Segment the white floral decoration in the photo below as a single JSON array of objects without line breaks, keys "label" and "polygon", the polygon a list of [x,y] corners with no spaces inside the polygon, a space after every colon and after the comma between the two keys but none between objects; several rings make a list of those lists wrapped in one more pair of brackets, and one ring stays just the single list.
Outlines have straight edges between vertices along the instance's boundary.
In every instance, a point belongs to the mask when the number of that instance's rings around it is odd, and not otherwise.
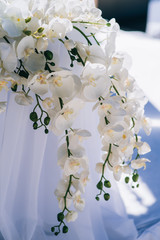
[{"label": "white floral decoration", "polygon": [[[151,151],[149,144],[142,141],[139,132],[142,127],[148,136],[151,132],[150,121],[144,114],[144,107],[147,101],[143,93],[137,85],[135,80],[129,73],[125,63],[125,55],[115,52],[115,40],[119,27],[114,18],[108,21],[102,18],[100,10],[96,8],[87,0],[59,0],[37,1],[30,0],[24,1],[0,0],[0,91],[13,91],[15,95],[15,103],[26,106],[35,104],[29,117],[33,124],[33,130],[43,127],[46,134],[50,131],[59,136],[65,133],[58,151],[58,164],[62,170],[62,176],[55,192],[61,210],[57,215],[58,225],[53,226],[50,230],[56,234],[69,232],[65,221],[70,222],[77,220],[78,212],[84,210],[85,204],[84,194],[86,185],[89,180],[89,162],[83,146],[83,141],[92,135],[86,129],[73,128],[74,123],[80,111],[87,102],[94,102],[93,110],[98,112],[99,118],[98,130],[101,138],[103,155],[101,160],[95,166],[96,172],[101,176],[97,186],[98,192],[95,199],[99,201],[102,194],[105,201],[109,200],[110,195],[106,190],[111,187],[111,183],[105,176],[105,172],[108,167],[117,182],[125,175],[126,184],[130,181],[138,187],[138,168],[146,168],[146,164],[149,160],[140,156]],[[67,55],[64,69],[61,65],[62,55],[58,54],[57,48],[58,44],[65,49]],[[0,103],[0,113],[4,114],[7,104],[3,99]]]}]

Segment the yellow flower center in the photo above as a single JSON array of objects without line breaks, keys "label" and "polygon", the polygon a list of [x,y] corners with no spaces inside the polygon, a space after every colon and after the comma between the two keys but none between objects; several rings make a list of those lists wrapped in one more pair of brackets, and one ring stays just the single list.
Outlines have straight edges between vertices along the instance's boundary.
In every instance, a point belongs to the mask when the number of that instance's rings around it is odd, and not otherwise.
[{"label": "yellow flower center", "polygon": [[47,84],[46,77],[44,74],[40,74],[37,78],[37,81],[41,84]]},{"label": "yellow flower center", "polygon": [[82,182],[85,187],[87,185],[88,177],[84,177],[86,178],[83,178]]},{"label": "yellow flower center", "polygon": [[124,141],[127,137],[124,133],[122,137],[124,139]]},{"label": "yellow flower center", "polygon": [[80,195],[76,196],[76,202],[79,203],[83,203],[83,200],[82,200]]},{"label": "yellow flower center", "polygon": [[76,167],[80,165],[80,163],[75,160],[73,160],[70,162],[70,166],[71,168]]},{"label": "yellow flower center", "polygon": [[121,151],[123,153],[127,150],[127,146],[126,146],[122,148]]},{"label": "yellow flower center", "polygon": [[25,56],[26,57],[27,57],[33,53],[34,53],[34,52],[33,48],[26,48],[24,52]]},{"label": "yellow flower center", "polygon": [[111,109],[112,107],[112,105],[110,104],[103,104],[102,106],[101,104],[101,108],[103,111],[107,111]]},{"label": "yellow flower center", "polygon": [[0,81],[0,86],[3,86],[1,87],[6,86],[7,82],[3,80]]},{"label": "yellow flower center", "polygon": [[69,115],[73,114],[73,109],[71,109],[67,108],[62,114],[65,119],[68,120],[69,119]]},{"label": "yellow flower center", "polygon": [[114,131],[112,129],[108,129],[110,130],[107,130],[107,134],[111,137],[113,136]]},{"label": "yellow flower center", "polygon": [[62,78],[61,76],[56,76],[58,77],[54,77],[53,81],[54,85],[59,86],[57,87],[61,87],[63,85]]},{"label": "yellow flower center", "polygon": [[89,57],[91,53],[89,50],[86,50],[86,53]]},{"label": "yellow flower center", "polygon": [[47,99],[44,99],[42,103],[45,108],[47,107],[51,108],[52,102],[53,104],[53,99],[49,98],[45,98]]},{"label": "yellow flower center", "polygon": [[22,20],[19,18],[17,18],[17,21],[20,22]]},{"label": "yellow flower center", "polygon": [[148,125],[146,124],[148,123],[145,117],[142,121],[144,125]]},{"label": "yellow flower center", "polygon": [[116,165],[114,169],[116,174],[117,173],[119,172],[121,167],[118,165],[117,166]]},{"label": "yellow flower center", "polygon": [[89,78],[89,84],[90,84],[94,87],[96,87],[95,79],[92,74]]},{"label": "yellow flower center", "polygon": [[41,16],[40,12],[38,12],[36,11],[33,15],[34,17],[40,19],[41,17]]},{"label": "yellow flower center", "polygon": [[7,88],[7,82],[3,80],[0,80],[0,92],[3,88]]},{"label": "yellow flower center", "polygon": [[112,59],[112,64],[117,64],[118,62],[118,58],[114,57]]},{"label": "yellow flower center", "polygon": [[130,80],[127,78],[125,81],[126,86],[129,87],[131,84]]}]

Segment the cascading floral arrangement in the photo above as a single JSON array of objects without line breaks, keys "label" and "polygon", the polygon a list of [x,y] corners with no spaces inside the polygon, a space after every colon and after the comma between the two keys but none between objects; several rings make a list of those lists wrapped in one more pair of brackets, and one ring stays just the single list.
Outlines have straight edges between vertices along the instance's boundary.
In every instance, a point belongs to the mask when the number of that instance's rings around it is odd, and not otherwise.
[{"label": "cascading floral arrangement", "polygon": [[[100,177],[97,187],[96,201],[103,195],[105,201],[109,200],[110,196],[106,189],[111,187],[111,182],[105,177],[105,169],[109,168],[116,180],[120,180],[122,173],[125,173],[125,183],[131,182],[132,187],[138,187],[138,169],[144,167],[149,160],[140,156],[150,151],[149,145],[141,140],[138,134],[141,126],[148,136],[151,130],[148,118],[144,117],[144,107],[147,101],[134,79],[128,72],[125,55],[115,52],[115,40],[119,27],[115,20],[106,21],[101,16],[101,11],[86,0],[56,0],[40,2],[30,0],[26,1],[11,1],[0,0],[0,91],[13,91],[15,95],[15,103],[22,105],[34,105],[29,117],[33,124],[33,130],[43,128],[46,135],[51,130],[55,135],[64,135],[65,142],[58,148],[58,164],[63,172],[62,177],[55,191],[61,211],[57,214],[58,225],[52,226],[51,231],[58,235],[61,231],[65,233],[69,231],[66,222],[75,221],[79,212],[84,209],[85,201],[82,196],[85,190],[89,174],[89,165],[81,140],[90,137],[90,132],[83,129],[73,128],[73,124],[79,112],[87,102],[94,102],[93,110],[98,111],[99,121],[98,129],[102,143],[103,159],[95,165],[96,170]],[[65,52],[65,68],[61,62],[64,56],[59,54],[59,47]],[[0,106],[0,112],[4,111],[8,103],[1,101]]]}]

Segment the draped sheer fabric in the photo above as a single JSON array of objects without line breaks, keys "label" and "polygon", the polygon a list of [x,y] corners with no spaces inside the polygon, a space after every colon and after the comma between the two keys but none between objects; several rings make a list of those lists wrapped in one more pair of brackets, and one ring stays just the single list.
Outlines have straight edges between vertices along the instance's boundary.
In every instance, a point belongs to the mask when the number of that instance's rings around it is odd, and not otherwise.
[{"label": "draped sheer fabric", "polygon": [[[80,213],[77,220],[73,223],[68,224],[69,228],[69,232],[65,236],[62,234],[56,237],[51,233],[50,228],[58,222],[56,216],[59,211],[57,199],[54,195],[54,191],[60,178],[60,170],[57,164],[57,151],[59,139],[51,133],[45,135],[42,129],[34,131],[28,116],[32,110],[33,106],[20,106],[15,103],[14,98],[14,93],[3,93],[2,98],[8,101],[6,112],[0,115],[0,234],[0,240],[48,240],[53,239],[62,240],[89,240],[133,240],[137,239],[137,231],[133,221],[128,218],[127,214],[116,183],[112,177],[112,174],[108,171],[106,174],[111,181],[112,187],[110,192],[111,198],[109,202],[102,201],[98,202],[95,200],[96,188],[98,177],[95,171],[95,164],[101,157],[101,142],[97,131],[98,119],[97,113],[92,111],[92,104],[89,104],[83,109],[79,118],[75,123],[75,127],[81,127],[91,131],[92,136],[85,144],[87,155],[90,161],[90,181],[85,192],[86,206],[84,212]],[[66,68],[66,62],[68,58],[64,50],[58,42],[55,48],[58,54],[63,57],[61,60],[61,66]],[[138,240],[151,239],[148,232],[145,237],[141,236]],[[80,70],[77,67],[76,73]],[[92,0],[89,2],[93,4]]]},{"label": "draped sheer fabric", "polygon": [[[0,228],[2,236],[6,240],[23,240],[51,239],[55,236],[50,232],[50,227],[56,223],[56,215],[58,212],[58,205],[57,200],[54,195],[54,191],[60,177],[60,172],[56,162],[57,160],[57,154],[58,140],[51,132],[47,137],[42,130],[33,131],[30,121],[28,120],[28,116],[32,108],[19,106],[14,102],[14,93],[8,94],[8,104],[6,113],[1,115],[1,133],[0,180]],[[116,185],[112,180],[111,200],[107,204],[103,202],[97,203],[95,199],[96,188],[95,186],[98,179],[97,175],[94,170],[96,161],[101,157],[100,150],[101,145],[96,127],[98,123],[98,118],[96,113],[92,113],[92,106],[88,105],[82,112],[80,118],[75,125],[86,128],[92,131],[92,139],[88,140],[86,144],[87,153],[90,160],[90,182],[87,188],[85,196],[86,200],[85,212],[79,214],[78,220],[73,223],[69,224],[70,229],[69,233],[65,235],[65,239],[89,239],[93,240],[100,239],[109,240],[117,238],[127,240],[129,236],[136,240],[136,230],[132,221],[128,219]],[[63,235],[56,238],[59,239],[64,239]],[[111,175],[108,171],[109,179]],[[88,117],[92,115],[92,119]]]}]

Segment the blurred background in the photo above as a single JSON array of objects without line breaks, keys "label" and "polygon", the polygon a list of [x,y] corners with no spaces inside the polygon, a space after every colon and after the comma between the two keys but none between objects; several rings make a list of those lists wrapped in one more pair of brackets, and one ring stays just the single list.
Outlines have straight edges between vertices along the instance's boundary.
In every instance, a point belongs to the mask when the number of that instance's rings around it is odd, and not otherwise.
[{"label": "blurred background", "polygon": [[148,5],[149,0],[99,0],[98,7],[102,10],[103,16],[103,17],[107,19],[116,18],[116,20],[119,24],[122,30],[136,30],[143,31],[143,33],[146,29],[147,13]]}]

